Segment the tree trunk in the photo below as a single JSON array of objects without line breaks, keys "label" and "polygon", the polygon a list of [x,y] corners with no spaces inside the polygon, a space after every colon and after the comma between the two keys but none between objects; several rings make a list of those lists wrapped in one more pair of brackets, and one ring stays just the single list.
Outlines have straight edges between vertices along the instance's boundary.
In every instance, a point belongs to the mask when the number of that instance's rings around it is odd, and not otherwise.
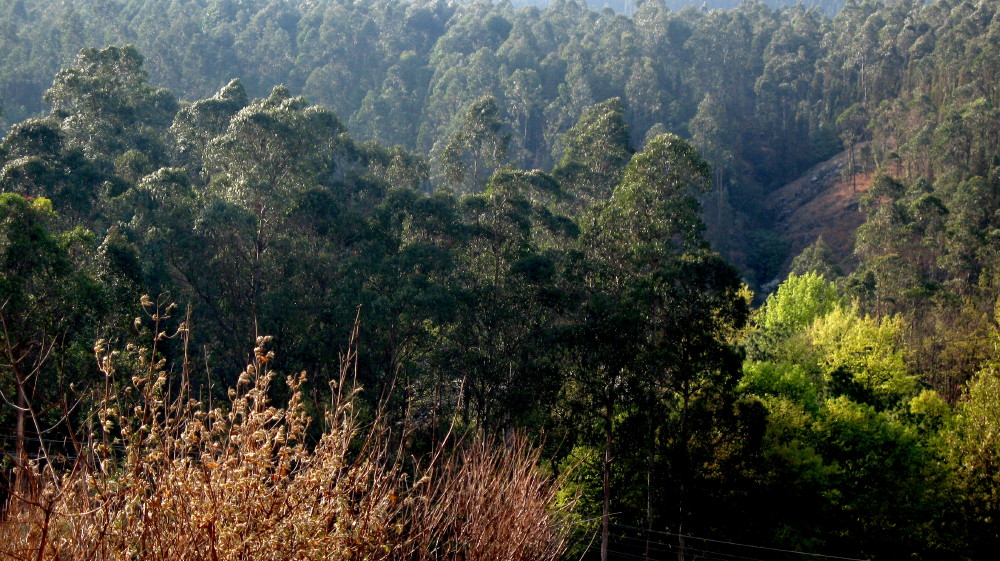
[{"label": "tree trunk", "polygon": [[17,383],[17,401],[15,465],[16,469],[15,482],[15,487],[19,492],[26,490],[22,487],[26,482],[25,469],[27,465],[26,446],[26,415],[28,402],[26,393],[25,382],[19,373],[15,371],[15,375]]},{"label": "tree trunk", "polygon": [[680,437],[681,455],[678,494],[678,561],[685,561],[684,525],[685,517],[685,487],[688,479],[689,465],[689,458],[687,424],[686,418],[689,407],[690,394],[687,381],[682,384],[682,406],[680,424]]},{"label": "tree trunk", "polygon": [[[681,513],[681,521],[678,526],[678,561],[685,561],[685,542],[683,532],[683,513]],[[682,496],[684,491],[684,486],[682,483],[680,486],[680,492]],[[680,502],[681,506],[681,511],[683,511],[683,505],[682,501]]]},{"label": "tree trunk", "polygon": [[603,484],[602,532],[601,549],[601,561],[607,561],[608,557],[609,532],[610,520],[610,501],[611,495],[610,480],[611,458],[611,450],[613,434],[613,402],[610,398],[607,402],[605,412],[605,454],[602,468]]},{"label": "tree trunk", "polygon": [[657,429],[655,417],[650,413],[649,420],[648,439],[649,439],[647,455],[647,471],[646,475],[647,481],[646,530],[646,539],[644,557],[647,561],[650,561],[651,539],[653,529],[654,507],[653,493],[654,481],[654,471],[655,453],[657,438]]}]

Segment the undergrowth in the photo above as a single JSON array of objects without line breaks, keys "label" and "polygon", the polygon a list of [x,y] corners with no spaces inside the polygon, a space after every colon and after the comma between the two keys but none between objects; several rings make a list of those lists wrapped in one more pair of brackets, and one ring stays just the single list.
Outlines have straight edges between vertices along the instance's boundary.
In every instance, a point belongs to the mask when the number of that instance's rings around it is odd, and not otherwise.
[{"label": "undergrowth", "polygon": [[281,407],[267,397],[276,381],[266,336],[258,338],[253,358],[222,406],[192,399],[187,358],[174,379],[158,348],[169,337],[189,338],[184,322],[172,336],[162,330],[173,309],[142,300],[155,328],[149,348],[127,347],[121,354],[100,341],[94,351],[106,383],[95,401],[92,429],[77,445],[78,455],[71,468],[57,469],[44,450],[18,473],[0,527],[0,555],[7,559],[84,561],[151,560],[470,560],[543,560],[560,558],[569,532],[566,506],[556,506],[557,483],[537,469],[538,451],[520,437],[501,441],[478,437],[442,446],[415,471],[405,469],[398,442],[379,419],[362,425],[354,409],[360,389],[353,381],[354,350],[345,356],[318,442],[307,444],[307,430],[313,421],[306,412],[302,392],[305,374],[285,378],[290,397]]}]

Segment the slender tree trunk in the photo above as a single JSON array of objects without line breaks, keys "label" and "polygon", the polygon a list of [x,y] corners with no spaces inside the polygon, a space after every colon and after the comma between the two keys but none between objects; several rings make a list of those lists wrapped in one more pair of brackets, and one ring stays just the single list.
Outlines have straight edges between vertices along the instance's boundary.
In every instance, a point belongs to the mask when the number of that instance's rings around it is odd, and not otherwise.
[{"label": "slender tree trunk", "polygon": [[252,335],[254,341],[261,335],[259,327],[258,305],[261,280],[261,264],[264,247],[264,238],[266,207],[262,203],[257,214],[258,221],[256,235],[253,241],[253,252],[250,276],[250,285],[248,297],[253,326],[254,331]]},{"label": "slender tree trunk", "polygon": [[473,194],[478,193],[479,181],[479,159],[478,155],[473,155],[473,167],[471,185],[468,186],[468,193]]},{"label": "slender tree trunk", "polygon": [[17,371],[15,366],[15,375],[17,382],[17,401],[15,467],[18,469],[15,477],[15,487],[20,491],[24,491],[22,486],[26,483],[25,470],[27,464],[26,449],[26,416],[28,401],[25,387],[26,383]]},{"label": "slender tree trunk", "polygon": [[852,188],[852,192],[857,193],[856,174],[856,167],[854,153],[854,144],[853,139],[849,147],[849,172],[851,179]]},{"label": "slender tree trunk", "polygon": [[610,505],[611,493],[610,480],[611,458],[611,450],[613,435],[613,398],[609,397],[606,403],[605,416],[605,454],[602,468],[603,484],[602,532],[601,549],[601,561],[607,561],[608,557],[608,553],[610,522]]},{"label": "slender tree trunk", "polygon": [[[679,502],[679,507],[681,520],[678,526],[678,561],[685,561],[685,542],[683,532],[684,532],[683,517],[683,498]],[[684,491],[684,484],[681,482],[679,489],[681,498],[683,497]]]},{"label": "slender tree trunk", "polygon": [[685,519],[685,490],[689,469],[689,457],[687,427],[686,417],[688,412],[690,395],[688,389],[688,384],[686,380],[682,385],[683,392],[680,424],[680,439],[681,453],[678,494],[678,561],[685,561],[684,523]]},{"label": "slender tree trunk", "polygon": [[[655,454],[658,429],[654,415],[650,412],[649,419],[647,461],[647,471],[646,475],[647,481],[646,530],[646,539],[644,557],[647,561],[650,561],[651,537],[653,529],[654,507],[653,491],[654,483],[654,472]],[[650,410],[652,413],[652,406]]]}]

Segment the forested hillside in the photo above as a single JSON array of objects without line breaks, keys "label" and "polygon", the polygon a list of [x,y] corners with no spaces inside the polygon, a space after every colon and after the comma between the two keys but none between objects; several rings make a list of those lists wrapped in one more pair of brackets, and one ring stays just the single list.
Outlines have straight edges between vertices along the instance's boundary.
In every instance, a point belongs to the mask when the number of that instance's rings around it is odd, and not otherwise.
[{"label": "forested hillside", "polygon": [[[152,84],[170,87],[182,100],[208,97],[238,76],[251,97],[264,96],[277,84],[333,110],[355,137],[428,154],[432,180],[441,183],[447,144],[462,126],[465,108],[485,95],[493,96],[510,142],[498,159],[519,167],[549,169],[562,158],[561,137],[589,105],[615,97],[622,98],[633,145],[639,145],[649,132],[673,132],[691,140],[713,164],[719,191],[703,201],[713,246],[742,268],[753,287],[775,279],[787,255],[770,228],[772,217],[759,205],[764,195],[825,158],[876,135],[884,152],[871,157],[918,161],[928,169],[912,170],[914,179],[955,155],[925,153],[952,134],[969,136],[969,157],[981,161],[989,140],[975,130],[990,120],[973,105],[978,99],[995,102],[995,32],[993,3],[941,2],[922,8],[920,2],[852,3],[834,20],[796,6],[774,11],[763,4],[747,3],[732,11],[668,10],[660,1],[644,2],[632,17],[590,11],[571,1],[553,2],[547,9],[513,9],[510,4],[403,3],[393,0],[354,2],[234,1],[111,1],[80,2],[3,0],[4,31],[0,36],[0,102],[9,125],[37,113],[51,77],[85,46],[134,43],[144,55]],[[949,132],[945,117],[960,116],[962,131]]]},{"label": "forested hillside", "polygon": [[[745,2],[726,12],[644,1],[631,17],[562,0],[541,8],[484,3],[312,0],[0,0],[0,101],[5,135],[0,146],[0,416],[6,497],[20,507],[0,525],[14,555],[59,559],[59,550],[87,542],[69,521],[36,534],[14,524],[121,507],[102,535],[123,535],[137,503],[172,504],[162,473],[194,482],[226,462],[233,433],[249,455],[239,476],[270,493],[338,486],[334,473],[412,491],[404,500],[380,484],[370,503],[360,483],[335,510],[280,530],[326,529],[301,543],[322,553],[334,534],[358,557],[472,559],[467,533],[440,525],[419,544],[421,524],[444,520],[411,505],[458,499],[461,485],[425,484],[415,474],[457,435],[503,434],[498,449],[519,450],[510,464],[484,446],[479,474],[558,480],[558,491],[535,493],[532,512],[561,509],[545,526],[552,540],[510,558],[553,558],[570,531],[569,557],[634,558],[778,559],[787,550],[862,559],[990,559],[1000,540],[1000,249],[1000,1],[848,2],[833,19],[818,9]],[[160,530],[188,523],[200,556],[253,525],[216,530],[217,513],[197,523],[169,509],[156,514]],[[839,200],[835,250],[797,224],[807,201]],[[81,470],[110,478],[79,503],[59,502]],[[52,487],[26,502],[15,474],[31,471]],[[350,444],[362,425],[388,431],[378,446]],[[394,466],[383,481],[379,462],[343,464],[374,449]],[[170,556],[147,539],[124,556]],[[337,533],[365,511],[366,535]],[[324,444],[345,433],[343,450]],[[286,409],[265,409],[263,395]]]},{"label": "forested hillside", "polygon": [[[667,8],[676,11],[691,7],[707,10],[729,10],[738,7],[740,0],[706,0],[699,2],[692,0],[665,0],[664,3]],[[642,3],[634,0],[590,0],[585,4],[592,10],[599,11],[610,7],[614,12],[631,17]],[[845,3],[841,0],[810,0],[806,2],[797,2],[807,8],[818,7],[831,17],[835,16]],[[544,8],[550,4],[551,0],[512,0],[512,5],[516,7],[533,6]],[[779,0],[773,0],[764,3],[773,8],[797,3]]]}]

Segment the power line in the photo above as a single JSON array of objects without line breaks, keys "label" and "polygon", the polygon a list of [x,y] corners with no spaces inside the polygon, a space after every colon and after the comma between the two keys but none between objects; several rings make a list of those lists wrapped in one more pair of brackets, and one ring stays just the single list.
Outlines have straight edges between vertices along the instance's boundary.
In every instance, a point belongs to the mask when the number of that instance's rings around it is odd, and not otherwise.
[{"label": "power line", "polygon": [[586,555],[589,551],[595,540],[597,535],[601,528],[596,528],[591,539],[583,553],[580,557],[580,561],[582,561]]},{"label": "power line", "polygon": [[680,550],[688,551],[705,554],[720,555],[724,557],[726,561],[730,561],[736,559],[747,561],[764,561],[757,557],[751,557],[729,553],[696,548],[686,545],[682,546],[645,538],[620,535],[619,539],[629,540],[644,545],[648,543],[657,545],[656,549],[672,552]]},{"label": "power line", "polygon": [[[659,558],[663,554],[673,554],[680,551],[693,553],[697,559],[709,561],[766,561],[758,557],[752,557],[693,547],[687,545],[681,546],[657,540],[637,537],[621,534],[610,534],[609,539],[608,552],[613,554],[617,558],[650,560]],[[646,551],[641,555],[635,552],[640,546]],[[635,545],[628,545],[627,541],[635,542]],[[628,550],[618,549],[625,546]],[[651,558],[650,553],[657,554]]]},{"label": "power line", "polygon": [[831,559],[846,561],[871,561],[867,559],[854,558],[825,554],[783,549],[735,542],[705,538],[657,530],[646,529],[617,523],[612,523],[612,525],[624,528],[672,536],[701,541],[771,551]]},{"label": "power line", "polygon": [[[608,549],[609,557],[613,556],[614,558],[623,559],[639,559],[645,561],[653,561],[648,555],[627,552],[622,550],[613,548],[609,545]],[[733,557],[716,557],[716,552],[708,552],[708,554],[700,553],[696,555],[697,559],[711,561],[732,561]],[[755,561],[765,561],[757,558],[746,558]],[[685,547],[684,551],[697,551]]]}]

